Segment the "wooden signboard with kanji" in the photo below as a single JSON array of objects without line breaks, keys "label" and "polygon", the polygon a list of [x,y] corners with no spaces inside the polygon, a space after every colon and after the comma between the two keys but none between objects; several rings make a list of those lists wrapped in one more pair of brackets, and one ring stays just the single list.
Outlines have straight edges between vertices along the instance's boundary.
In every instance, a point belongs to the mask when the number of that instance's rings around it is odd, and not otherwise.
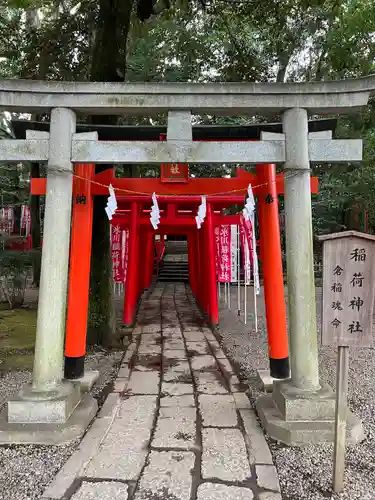
[{"label": "wooden signboard with kanji", "polygon": [[375,282],[375,236],[353,231],[348,231],[319,237],[323,244],[323,299],[322,322],[322,345],[369,347],[373,344],[373,317]]},{"label": "wooden signboard with kanji", "polygon": [[189,179],[189,168],[187,164],[161,164],[161,181],[165,183],[187,183]]}]

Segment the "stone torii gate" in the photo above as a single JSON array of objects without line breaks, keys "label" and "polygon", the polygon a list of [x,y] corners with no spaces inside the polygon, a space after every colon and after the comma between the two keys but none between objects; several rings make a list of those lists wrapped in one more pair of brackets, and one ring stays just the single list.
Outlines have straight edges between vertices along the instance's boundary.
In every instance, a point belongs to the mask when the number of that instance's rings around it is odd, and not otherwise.
[{"label": "stone torii gate", "polygon": [[[288,443],[331,438],[334,418],[334,399],[332,391],[320,384],[318,366],[310,184],[310,162],[337,162],[360,161],[362,157],[362,140],[333,140],[326,137],[308,137],[308,114],[327,114],[346,113],[364,106],[375,92],[375,77],[335,82],[296,84],[135,84],[72,83],[5,80],[0,81],[0,108],[17,112],[51,112],[50,138],[30,135],[26,140],[4,140],[0,142],[0,161],[47,161],[48,168],[40,292],[39,299],[33,382],[22,390],[18,397],[8,402],[8,413],[4,413],[0,428],[0,442],[39,442],[64,441],[82,434],[96,409],[91,396],[81,397],[79,386],[63,379],[63,355],[70,235],[72,192],[72,164],[129,163],[269,163],[284,164],[285,180],[285,200],[291,377],[288,381],[276,384],[272,396],[260,399],[258,407],[259,414],[270,436]],[[171,132],[165,142],[104,142],[95,140],[95,135],[75,134],[76,114],[152,114],[168,111],[168,127]],[[277,137],[263,136],[259,142],[198,143],[191,140],[191,113],[199,114],[232,115],[282,113],[283,135]],[[360,438],[357,431],[351,438]]]}]

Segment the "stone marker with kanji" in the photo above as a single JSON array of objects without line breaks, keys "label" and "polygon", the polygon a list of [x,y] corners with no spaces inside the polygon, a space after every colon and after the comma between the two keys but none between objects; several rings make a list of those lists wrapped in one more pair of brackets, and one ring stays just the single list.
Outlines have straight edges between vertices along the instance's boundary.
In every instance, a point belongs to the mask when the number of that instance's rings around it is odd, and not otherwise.
[{"label": "stone marker with kanji", "polygon": [[338,346],[335,425],[333,483],[334,492],[341,492],[344,486],[345,455],[346,426],[348,417],[347,400],[349,357],[349,347],[370,347],[373,343],[373,323],[375,259],[375,236],[352,231],[348,231],[319,237],[323,244],[323,303],[322,326],[322,345]]},{"label": "stone marker with kanji", "polygon": [[375,256],[375,236],[358,233],[354,231],[349,231],[318,237],[324,242],[323,251],[323,286],[322,345],[369,347],[373,342],[373,335],[372,318],[374,302]]}]

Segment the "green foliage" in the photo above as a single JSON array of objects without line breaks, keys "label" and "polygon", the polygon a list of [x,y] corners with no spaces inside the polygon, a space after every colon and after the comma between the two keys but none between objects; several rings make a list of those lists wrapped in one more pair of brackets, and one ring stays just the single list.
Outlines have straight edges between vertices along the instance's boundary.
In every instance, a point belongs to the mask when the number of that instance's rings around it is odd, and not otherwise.
[{"label": "green foliage", "polygon": [[[26,287],[27,273],[32,264],[33,252],[22,252],[6,250],[2,250],[0,253],[0,303],[5,303],[11,309],[23,306]],[[0,244],[4,247],[4,240],[8,238],[0,237]]]}]

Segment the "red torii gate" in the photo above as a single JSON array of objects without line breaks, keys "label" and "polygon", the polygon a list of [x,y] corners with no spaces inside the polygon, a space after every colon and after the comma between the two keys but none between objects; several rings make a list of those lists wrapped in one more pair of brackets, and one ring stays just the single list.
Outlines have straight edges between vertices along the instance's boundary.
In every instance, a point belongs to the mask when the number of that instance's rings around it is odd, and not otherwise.
[{"label": "red torii gate", "polygon": [[[155,192],[161,205],[166,204],[166,216],[161,218],[161,227],[164,234],[182,232],[188,236],[189,277],[192,290],[199,304],[212,324],[218,324],[218,307],[216,289],[214,230],[215,224],[238,224],[238,216],[219,216],[214,211],[235,203],[243,203],[249,183],[253,185],[254,194],[258,197],[260,232],[260,256],[262,261],[271,375],[277,378],[284,378],[289,375],[288,349],[278,207],[278,195],[284,192],[284,174],[276,174],[276,166],[271,164],[257,165],[255,175],[238,168],[235,178],[191,178],[185,183],[164,184],[161,179],[149,178],[115,178],[113,168],[95,175],[95,166],[91,164],[76,164],[73,185],[73,206],[65,354],[66,355],[65,374],[67,378],[78,378],[84,374],[84,365],[89,297],[89,286],[92,228],[93,196],[107,196],[110,183],[116,189],[120,207],[126,205],[129,210],[129,216],[120,216],[114,220],[130,227],[128,272],[125,290],[124,313],[124,324],[130,325],[134,324],[137,303],[143,288],[149,286],[152,277],[153,255],[153,231],[148,217],[141,214],[141,207],[145,204],[151,204],[151,194]],[[201,230],[197,230],[193,211],[191,216],[179,215],[177,206],[186,205],[196,209],[200,202],[202,193],[207,196],[207,216]],[[46,179],[34,178],[31,182],[31,194],[44,195],[46,191]],[[311,178],[311,192],[317,193],[318,183],[316,178]],[[141,227],[148,227],[148,231],[141,231]]]},{"label": "red torii gate", "polygon": [[[201,201],[201,196],[170,196],[158,196],[158,203],[161,210],[161,217],[157,233],[172,235],[180,234],[187,236],[189,253],[189,274],[192,290],[204,312],[206,313],[211,324],[218,324],[218,309],[216,283],[215,254],[215,248],[211,246],[211,239],[213,245],[213,228],[211,237],[211,227],[223,224],[239,224],[239,216],[221,215],[220,211],[235,203],[243,203],[245,197],[236,195],[208,196],[207,203],[210,208],[202,228],[198,231],[195,219],[197,208]],[[129,251],[129,261],[128,272],[133,273],[127,281],[126,292],[124,298],[124,324],[130,324],[134,318],[136,305],[140,294],[144,288],[148,288],[152,279],[154,247],[154,231],[150,223],[151,200],[149,196],[132,196],[130,202],[128,198],[118,198],[119,209],[111,222],[115,225],[119,225],[122,229],[129,228],[132,235],[139,239],[136,253],[142,263],[141,266],[131,258],[131,251]],[[207,257],[207,264],[200,269],[201,259],[197,252],[202,244],[206,250],[206,254],[202,254],[202,258]],[[198,288],[197,284],[198,275],[202,282]],[[135,221],[134,209],[138,215]],[[214,256],[213,261],[211,251]]]}]

